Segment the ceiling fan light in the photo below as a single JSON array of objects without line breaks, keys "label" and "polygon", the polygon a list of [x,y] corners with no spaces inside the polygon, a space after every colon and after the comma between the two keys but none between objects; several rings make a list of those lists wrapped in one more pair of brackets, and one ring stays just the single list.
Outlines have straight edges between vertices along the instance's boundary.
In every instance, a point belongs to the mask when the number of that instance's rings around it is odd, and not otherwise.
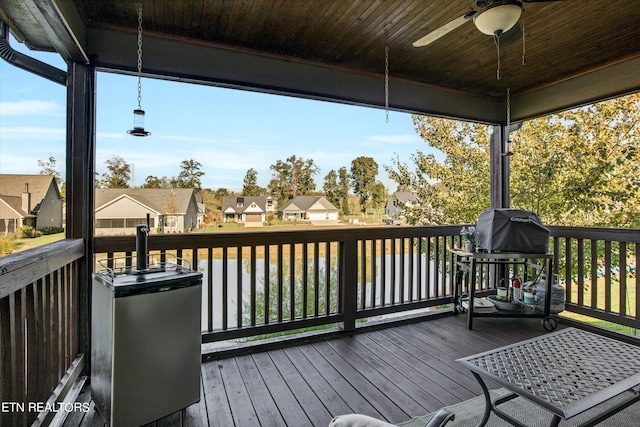
[{"label": "ceiling fan light", "polygon": [[519,1],[511,0],[499,0],[490,3],[478,11],[474,16],[473,20],[478,30],[487,35],[498,35],[511,29],[518,21],[522,12],[522,5]]}]

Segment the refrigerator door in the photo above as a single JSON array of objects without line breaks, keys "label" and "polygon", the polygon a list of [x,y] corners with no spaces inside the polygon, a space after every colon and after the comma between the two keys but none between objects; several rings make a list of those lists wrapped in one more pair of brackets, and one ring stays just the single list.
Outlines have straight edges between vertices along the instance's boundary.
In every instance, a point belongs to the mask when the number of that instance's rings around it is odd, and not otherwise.
[{"label": "refrigerator door", "polygon": [[116,298],[114,303],[113,366],[113,380],[112,415],[113,425],[124,425],[139,426],[178,411],[200,400],[201,338],[200,334],[201,316],[201,286],[191,286],[164,292],[129,296],[125,298]]},{"label": "refrigerator door", "polygon": [[96,407],[110,426],[140,426],[176,412],[200,400],[201,332],[201,272],[163,271],[133,275],[121,275],[95,274],[92,289],[91,383],[92,395]]}]

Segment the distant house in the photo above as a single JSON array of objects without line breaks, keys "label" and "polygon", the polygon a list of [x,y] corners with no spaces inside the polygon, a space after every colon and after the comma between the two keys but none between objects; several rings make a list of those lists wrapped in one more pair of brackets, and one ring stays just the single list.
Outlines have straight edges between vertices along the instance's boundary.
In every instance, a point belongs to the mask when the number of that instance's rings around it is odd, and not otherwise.
[{"label": "distant house", "polygon": [[394,193],[393,193],[385,209],[385,214],[391,217],[396,218],[402,216],[404,209],[411,208],[416,208],[420,206],[419,198],[414,194],[410,192],[399,191]]},{"label": "distant house", "polygon": [[246,226],[262,226],[267,220],[268,213],[276,211],[276,205],[271,196],[224,196],[222,203],[222,218],[223,222],[231,222],[242,223]]},{"label": "distant house", "polygon": [[27,225],[37,229],[43,229],[53,227],[63,227],[63,201],[55,178],[50,175],[36,175],[0,174],[0,232],[4,233],[15,232],[19,227]]},{"label": "distant house", "polygon": [[137,224],[147,224],[147,214],[149,217],[150,233],[169,233],[184,232],[198,227],[204,219],[204,205],[200,203],[193,189],[152,189],[130,188],[112,188],[108,189],[96,189],[95,196],[95,235],[135,234]]},{"label": "distant house", "polygon": [[338,219],[338,209],[325,198],[321,196],[299,196],[286,202],[278,212],[280,217],[284,220],[307,220],[313,223],[326,224],[331,222],[335,223]]}]

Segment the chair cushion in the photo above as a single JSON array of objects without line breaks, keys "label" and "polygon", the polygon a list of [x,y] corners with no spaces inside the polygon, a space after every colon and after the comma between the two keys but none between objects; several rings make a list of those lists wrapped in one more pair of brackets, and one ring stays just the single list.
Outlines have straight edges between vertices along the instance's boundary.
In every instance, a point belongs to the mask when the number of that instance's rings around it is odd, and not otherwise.
[{"label": "chair cushion", "polygon": [[347,414],[334,417],[330,423],[329,422],[329,427],[396,427],[396,426],[369,416],[358,414]]}]

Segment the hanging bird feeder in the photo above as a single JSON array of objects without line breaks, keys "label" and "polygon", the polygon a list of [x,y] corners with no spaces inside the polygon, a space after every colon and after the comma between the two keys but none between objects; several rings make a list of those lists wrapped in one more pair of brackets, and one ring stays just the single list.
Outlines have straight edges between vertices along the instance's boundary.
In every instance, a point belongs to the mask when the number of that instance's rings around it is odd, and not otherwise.
[{"label": "hanging bird feeder", "polygon": [[142,99],[141,92],[142,57],[142,5],[137,3],[138,13],[138,28],[137,51],[138,59],[137,57],[138,77],[138,107],[133,111],[134,117],[134,126],[132,130],[126,131],[131,135],[141,137],[146,137],[152,133],[145,131],[144,126],[145,111],[142,109],[141,104]]}]

